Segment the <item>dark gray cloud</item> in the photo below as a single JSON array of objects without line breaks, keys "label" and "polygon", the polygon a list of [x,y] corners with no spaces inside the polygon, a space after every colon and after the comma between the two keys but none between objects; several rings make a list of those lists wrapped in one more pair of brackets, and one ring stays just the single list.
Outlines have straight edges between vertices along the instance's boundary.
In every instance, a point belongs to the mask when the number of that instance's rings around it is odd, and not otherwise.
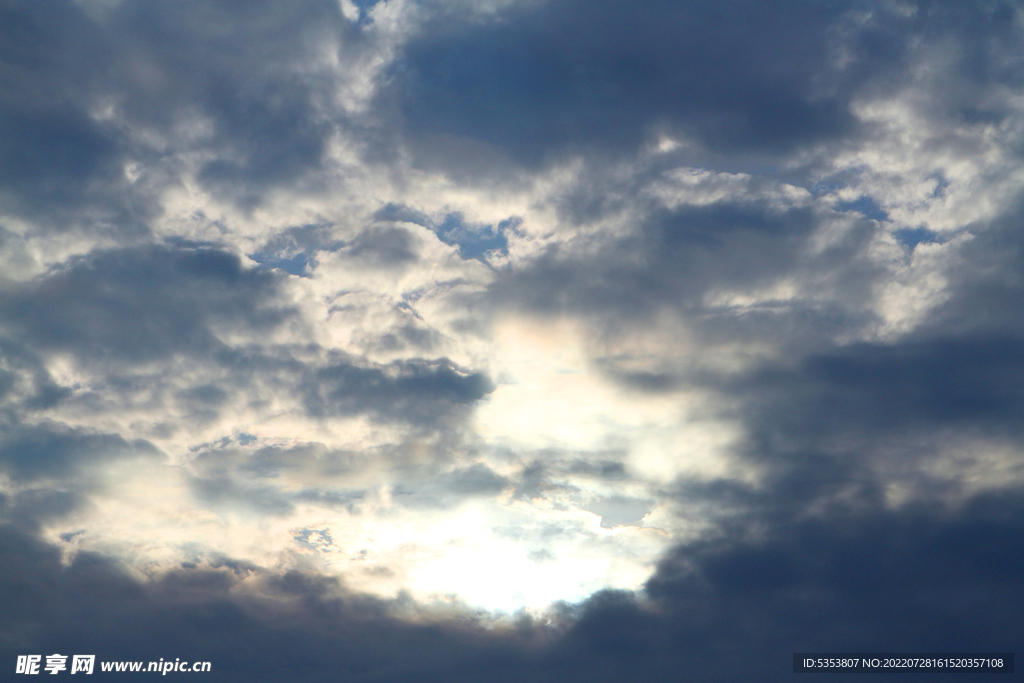
[{"label": "dark gray cloud", "polygon": [[72,260],[44,275],[0,292],[0,320],[7,335],[38,350],[70,352],[84,362],[140,363],[168,358],[176,353],[207,356],[223,348],[212,326],[221,325],[256,331],[274,329],[293,313],[279,295],[280,277],[267,271],[244,270],[238,257],[212,245],[177,245],[148,245],[123,249],[99,250]]},{"label": "dark gray cloud", "polygon": [[197,455],[190,464],[188,482],[192,495],[205,504],[222,510],[239,509],[256,511],[264,515],[278,516],[290,513],[297,502],[316,502],[329,507],[344,509],[355,515],[367,491],[346,485],[346,477],[364,472],[370,463],[367,454],[332,450],[315,443],[286,447],[265,447],[252,450],[243,447],[248,445],[244,435],[237,440],[226,438],[215,444],[206,444],[197,449]]},{"label": "dark gray cloud", "polygon": [[0,414],[5,422],[13,424],[17,417],[31,411],[42,410],[52,407],[70,395],[68,388],[59,385],[48,372],[41,358],[27,347],[8,339],[1,339],[0,345]]},{"label": "dark gray cloud", "polygon": [[183,13],[173,4],[158,2],[117,6],[104,20],[107,29],[122,38],[128,50],[136,53],[144,73],[131,83],[133,97],[125,101],[126,118],[169,131],[178,117],[199,116],[213,123],[208,139],[202,140],[203,150],[217,149],[217,153],[199,168],[198,179],[211,189],[251,206],[260,204],[262,193],[271,186],[292,184],[321,169],[327,141],[340,121],[336,111],[330,106],[331,74],[314,66],[322,50],[350,50],[360,36],[343,16],[337,3],[316,1],[287,9],[265,4],[242,7],[230,2],[197,3],[193,11]]},{"label": "dark gray cloud", "polygon": [[446,359],[397,361],[385,366],[363,366],[339,357],[339,362],[330,363],[316,371],[314,379],[305,386],[305,405],[310,413],[317,416],[348,415],[369,411],[385,419],[396,419],[413,422],[430,422],[459,410],[463,406],[469,406],[494,390],[494,384],[486,375],[460,368]]},{"label": "dark gray cloud", "polygon": [[[696,650],[706,647],[720,655],[706,658],[709,677],[727,680],[764,665],[766,680],[791,676],[783,662],[766,663],[775,652],[822,651],[839,642],[844,651],[869,651],[883,644],[898,651],[948,651],[960,647],[978,651],[988,648],[1013,648],[1021,633],[1005,606],[1017,600],[1014,586],[1019,560],[1007,550],[1022,531],[1014,516],[1021,503],[1019,490],[978,498],[958,511],[923,508],[861,514],[848,511],[785,525],[766,534],[742,526],[734,531],[753,536],[741,541],[736,536],[678,549],[647,585],[649,595],[673,605],[662,628],[646,632],[667,646],[669,642],[684,643]],[[725,670],[716,670],[715,661],[729,661]]]},{"label": "dark gray cloud", "polygon": [[[852,90],[881,65],[899,58],[906,46],[896,30],[902,22],[876,7],[885,17],[846,37],[834,30],[854,4],[812,2],[773,8],[751,2],[646,3],[642,9],[618,0],[597,3],[563,2],[518,3],[486,21],[466,20],[444,13],[424,28],[422,35],[410,43],[395,66],[392,87],[382,96],[395,102],[412,141],[425,146],[422,163],[459,167],[459,139],[474,140],[527,167],[571,152],[628,153],[660,131],[685,134],[716,151],[747,151],[772,154],[851,133],[856,126],[847,106]],[[853,62],[840,71],[832,65],[834,49],[840,44],[852,52]]]},{"label": "dark gray cloud", "polygon": [[[1023,569],[1017,548],[1023,532],[1020,491],[976,498],[958,510],[922,507],[896,512],[840,513],[756,532],[739,522],[722,538],[681,546],[666,558],[642,594],[604,592],[536,621],[524,615],[495,628],[471,613],[419,622],[400,617],[409,607],[348,592],[334,580],[296,571],[277,578],[254,566],[227,561],[175,571],[150,584],[137,583],[106,557],[81,553],[70,566],[61,566],[57,550],[6,526],[0,539],[3,573],[2,653],[6,660],[25,653],[96,653],[99,659],[153,660],[176,657],[211,661],[217,680],[250,681],[272,676],[281,681],[335,681],[340,670],[350,680],[520,681],[655,680],[686,674],[713,681],[790,679],[793,651],[1012,651],[1021,638],[1019,577]],[[239,584],[245,577],[256,577],[260,589],[244,589]],[[950,680],[974,680],[979,675],[953,673]]]},{"label": "dark gray cloud", "polygon": [[995,219],[965,226],[965,231],[970,234],[970,240],[963,246],[949,271],[948,299],[938,306],[923,324],[919,334],[928,336],[945,334],[964,335],[980,334],[1019,337],[1024,335],[1024,323],[1015,304],[1024,293],[1024,285],[1018,276],[1024,269],[1024,240],[1019,227],[1019,214],[1024,205],[1024,197],[1018,195],[1005,213]]},{"label": "dark gray cloud", "polygon": [[430,476],[423,472],[409,471],[405,481],[400,481],[392,491],[393,501],[413,509],[420,508],[444,508],[462,504],[468,499],[479,496],[496,496],[509,487],[511,482],[493,471],[485,465],[479,463],[472,465]]},{"label": "dark gray cloud", "polygon": [[13,481],[20,483],[54,478],[72,481],[81,478],[87,469],[103,462],[131,457],[159,457],[159,452],[151,445],[143,441],[128,442],[116,434],[92,434],[60,425],[53,424],[19,428],[6,435],[0,447],[0,462]]},{"label": "dark gray cloud", "polygon": [[805,2],[779,7],[741,0],[684,3],[652,2],[641,8],[620,0],[590,2],[560,1],[516,3],[484,19],[441,10],[405,48],[379,101],[401,121],[401,131],[424,166],[443,168],[468,180],[500,172],[509,162],[530,168],[575,154],[603,157],[625,155],[665,133],[690,140],[689,165],[785,174],[778,163],[795,152],[832,147],[875,133],[852,113],[854,99],[888,94],[914,83],[913,67],[929,50],[944,49],[949,57],[942,67],[948,88],[932,89],[918,102],[933,120],[971,124],[1004,121],[1010,110],[982,94],[990,86],[1018,84],[1020,35],[1013,27],[1014,3],[990,2],[952,6],[945,3]]},{"label": "dark gray cloud", "polygon": [[107,466],[121,462],[161,462],[165,456],[159,449],[143,439],[126,440],[117,434],[99,433],[54,422],[44,422],[34,425],[20,425],[0,430],[0,471],[16,487],[0,506],[0,515],[27,528],[34,528],[44,522],[59,519],[87,505],[95,494],[103,491],[108,483],[104,471]]},{"label": "dark gray cloud", "polygon": [[249,509],[268,515],[283,515],[293,512],[295,504],[312,502],[356,515],[365,514],[364,505],[374,492],[355,483],[369,471],[384,465],[392,470],[390,497],[395,504],[414,510],[455,508],[476,496],[497,496],[512,483],[481,463],[461,467],[453,464],[443,448],[435,450],[428,461],[410,458],[406,447],[381,448],[371,452],[348,452],[329,449],[320,444],[308,444],[287,448],[271,447],[249,450],[239,448],[236,442],[205,447],[190,464],[191,474],[189,484],[194,496],[217,509]]},{"label": "dark gray cloud", "polygon": [[[4,2],[0,26],[5,87],[0,106],[0,188],[8,209],[32,218],[41,226],[62,229],[78,224],[119,234],[144,234],[158,212],[157,193],[185,169],[179,155],[195,152],[201,144],[205,159],[196,172],[205,186],[250,207],[260,204],[266,188],[294,184],[322,167],[326,142],[341,121],[327,94],[332,88],[330,73],[316,65],[324,50],[359,50],[360,32],[342,16],[338,3],[315,0],[283,10],[270,4],[241,6],[231,2],[195,2],[186,13],[177,4],[161,2],[90,4],[65,1],[42,6],[29,2]],[[134,178],[124,169],[136,163]]]},{"label": "dark gray cloud", "polygon": [[[245,269],[236,255],[215,246],[183,243],[96,251],[72,259],[33,280],[0,290],[0,329],[7,352],[1,387],[10,409],[37,410],[69,399],[82,409],[95,412],[130,405],[162,409],[175,406],[184,419],[204,424],[216,419],[225,405],[239,397],[256,402],[252,391],[261,380],[296,398],[310,415],[321,418],[369,413],[381,419],[425,426],[465,415],[468,408],[495,388],[487,375],[458,366],[447,359],[407,359],[381,365],[337,351],[329,353],[315,345],[298,346],[252,343],[237,345],[229,339],[237,333],[260,339],[288,325],[304,323],[285,292],[285,274],[260,268]],[[81,367],[97,372],[89,391],[75,393],[53,382],[38,354],[69,353]],[[402,335],[412,346],[429,347],[430,339],[414,327]],[[206,379],[188,383],[180,376],[184,369],[206,368]]]},{"label": "dark gray cloud", "polygon": [[205,467],[204,476],[195,477],[190,480],[190,489],[195,498],[212,509],[224,511],[235,510],[254,511],[262,515],[271,517],[285,515],[294,511],[293,496],[286,495],[274,487],[255,483],[236,481],[225,473],[209,467]]},{"label": "dark gray cloud", "polygon": [[[791,345],[793,350],[818,348],[839,334],[859,329],[875,318],[869,306],[880,267],[862,255],[882,229],[876,221],[858,220],[823,250],[812,247],[818,233],[843,217],[835,213],[759,199],[718,201],[704,206],[683,205],[674,209],[648,205],[627,214],[632,225],[625,235],[612,237],[585,235],[553,245],[526,265],[500,273],[489,294],[498,303],[553,317],[567,313],[585,315],[610,334],[642,329],[664,310],[679,316],[708,344],[766,341]],[[714,294],[769,289],[783,279],[813,291],[813,296],[769,298],[746,310],[714,299]],[[678,380],[669,373],[637,373],[619,368],[615,358],[601,360],[609,374],[642,389],[672,388]]]},{"label": "dark gray cloud", "polygon": [[5,85],[0,104],[0,192],[8,211],[15,210],[57,228],[75,212],[88,208],[97,211],[96,218],[121,232],[145,231],[145,220],[152,215],[153,207],[147,203],[150,196],[133,197],[123,171],[127,141],[90,115],[91,95],[99,95],[103,70],[113,62],[113,50],[100,29],[71,2],[58,2],[43,7],[31,2],[6,2],[0,10],[3,49],[0,55]]},{"label": "dark gray cloud", "polygon": [[[1024,346],[1020,206],[985,184],[1016,173],[1023,38],[1017,2],[817,2],[560,0],[513,3],[489,15],[456,4],[358,2],[351,22],[339,2],[0,2],[0,206],[9,223],[1,226],[0,383],[0,667],[22,654],[95,653],[103,660],[208,659],[223,681],[468,681],[789,680],[793,651],[1011,651],[1023,640],[1022,609]],[[104,531],[70,522],[116,482],[108,472],[166,458],[153,443],[180,436],[185,498],[200,510],[277,522],[305,506],[357,517],[378,504],[426,516],[506,494],[509,509],[543,498],[555,511],[594,511],[605,528],[638,523],[650,510],[702,531],[670,549],[642,590],[600,592],[576,604],[497,620],[468,608],[367,597],[297,557],[295,570],[266,568],[192,543],[174,568],[145,582],[113,556],[76,551]],[[630,446],[504,450],[474,431],[470,417],[498,389],[485,368],[486,322],[511,313],[545,321],[580,320],[597,341],[639,339],[669,318],[687,333],[685,352],[611,343],[590,365],[636,396],[668,402],[685,390],[702,401],[685,419],[713,418],[734,428],[728,474],[650,482]],[[217,224],[225,244],[151,239],[168,231],[161,194],[192,174],[213,205],[243,207],[246,225]],[[451,263],[429,263],[431,234],[467,260],[500,253],[474,293],[446,298],[404,291],[364,291],[359,276],[391,282]],[[529,558],[553,571],[579,531],[535,517],[518,527],[508,517],[487,528],[497,537],[531,545]],[[583,160],[569,185],[507,202],[537,212],[532,219],[443,204],[465,190],[476,209],[532,186],[531,173],[576,156]],[[973,187],[1002,216],[977,218],[945,194],[958,186],[951,167],[991,157],[979,140],[1003,146]],[[874,176],[914,175],[895,163],[917,152],[936,186],[929,197],[883,196],[855,186]],[[351,417],[373,431],[372,444],[321,445],[309,434],[286,434],[293,419],[346,442]],[[329,157],[334,142],[370,162],[352,197]],[[925,311],[906,331],[886,329],[880,299],[907,281],[892,306]],[[898,224],[921,201],[938,213],[947,199],[951,226]],[[304,520],[288,533],[301,548],[334,541],[327,526]],[[324,189],[353,214],[321,216],[302,199]],[[368,73],[369,108],[355,115],[338,102]],[[273,191],[303,207],[294,218],[258,214]],[[101,247],[53,234],[78,227],[105,234]],[[315,272],[326,251],[345,274],[344,286]],[[448,173],[442,182],[408,173],[407,164]],[[666,134],[682,146],[637,154]],[[338,303],[356,289],[379,307]],[[743,362],[715,364],[711,356],[727,347]],[[867,102],[886,110],[874,120],[856,108]],[[415,208],[441,185],[446,188],[430,209]],[[221,424],[231,415],[269,429]],[[463,348],[448,337],[473,329]],[[244,266],[240,244],[260,266]]]},{"label": "dark gray cloud", "polygon": [[319,477],[329,478],[357,470],[359,466],[358,453],[333,451],[320,444],[306,444],[288,448],[268,447],[257,449],[241,466],[242,470],[262,478],[274,478],[295,470],[312,470]]},{"label": "dark gray cloud", "polygon": [[[392,616],[394,605],[346,593],[335,581],[296,572],[280,578],[266,577],[262,596],[237,601],[230,593],[253,570],[227,565],[218,570],[200,569],[178,571],[147,588],[131,579],[115,564],[99,556],[80,556],[70,568],[62,569],[56,552],[5,527],[1,549],[4,555],[4,633],[3,656],[24,647],[37,648],[40,637],[61,652],[96,652],[98,659],[122,656],[149,659],[183,657],[214,662],[211,675],[222,681],[244,681],[269,675],[281,681],[336,681],[340,671],[353,680],[406,680],[411,676],[429,680],[451,680],[452,676],[482,681],[494,661],[511,667],[531,634],[512,635],[508,643],[471,624],[415,624]],[[50,621],[59,611],[66,616],[62,624]],[[88,621],[97,627],[81,630]],[[106,678],[97,670],[96,680]]]},{"label": "dark gray cloud", "polygon": [[801,450],[827,444],[855,444],[913,435],[933,435],[948,432],[1020,439],[1021,412],[1024,408],[1022,340],[1010,337],[978,336],[889,345],[857,345],[806,358],[796,370],[766,369],[729,387],[729,392],[747,397],[746,404],[756,434],[773,453],[779,447]]},{"label": "dark gray cloud", "polygon": [[399,227],[379,227],[368,229],[359,234],[354,240],[348,252],[349,256],[377,266],[390,267],[398,267],[409,264],[418,260],[415,244],[412,236],[409,231]]},{"label": "dark gray cloud", "polygon": [[[937,477],[934,468],[948,452],[971,440],[1010,444],[1011,454],[1000,456],[1004,478],[1019,476],[1024,464],[1013,452],[1019,449],[1024,395],[1022,391],[1024,349],[1016,303],[1022,292],[1018,276],[1021,255],[1019,231],[1003,218],[990,225],[971,226],[975,233],[949,261],[946,296],[915,330],[896,340],[854,343],[818,342],[809,348],[790,342],[781,358],[728,377],[700,371],[684,375],[721,391],[744,426],[747,438],[746,455],[775,474],[781,497],[792,496],[802,506],[852,489],[876,498],[872,505],[883,504],[886,477],[927,497],[956,494],[968,488],[984,452],[971,448],[959,454],[957,466]],[[634,387],[651,391],[664,390],[663,384],[627,376]],[[683,373],[658,377],[664,382],[684,382]]]}]

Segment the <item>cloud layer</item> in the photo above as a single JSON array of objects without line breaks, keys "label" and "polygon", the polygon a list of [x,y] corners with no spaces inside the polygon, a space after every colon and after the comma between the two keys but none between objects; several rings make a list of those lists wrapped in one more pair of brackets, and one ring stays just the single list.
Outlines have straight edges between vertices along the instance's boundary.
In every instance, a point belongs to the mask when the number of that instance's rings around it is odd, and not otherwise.
[{"label": "cloud layer", "polygon": [[803,2],[779,8],[747,1],[633,4],[612,0],[408,0],[272,3],[70,0],[55,3],[7,2],[0,7],[0,645],[6,667],[20,654],[95,653],[100,660],[209,659],[219,681],[590,680],[787,678],[794,651],[1010,651],[1020,642],[1021,508],[1024,497],[1020,211],[1024,16],[1016,2]]}]

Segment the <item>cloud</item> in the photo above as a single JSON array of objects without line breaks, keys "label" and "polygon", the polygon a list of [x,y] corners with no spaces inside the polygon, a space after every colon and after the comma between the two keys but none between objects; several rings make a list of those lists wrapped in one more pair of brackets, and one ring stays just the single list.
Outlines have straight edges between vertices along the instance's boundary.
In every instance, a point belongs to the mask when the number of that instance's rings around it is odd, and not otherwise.
[{"label": "cloud", "polygon": [[337,2],[310,2],[295,11],[278,14],[269,4],[242,11],[229,3],[200,3],[185,16],[163,2],[96,4],[67,1],[43,9],[31,3],[12,3],[5,7],[5,58],[8,87],[0,109],[5,135],[0,150],[0,181],[9,211],[47,229],[101,229],[120,236],[147,234],[159,213],[160,191],[179,181],[182,173],[246,206],[256,206],[267,188],[298,183],[323,169],[327,145],[345,116],[331,106],[328,94],[337,84],[328,67],[332,52],[359,51],[360,33],[342,14]]},{"label": "cloud", "polygon": [[116,435],[102,434],[84,434],[55,425],[49,425],[33,428],[26,428],[13,432],[0,447],[0,458],[13,481],[20,483],[52,478],[73,480],[82,476],[82,470],[107,460],[141,455],[151,457],[159,455],[152,446],[144,442],[128,443]]},{"label": "cloud", "polygon": [[266,271],[244,271],[237,256],[208,245],[147,245],[135,248],[102,250],[72,260],[63,269],[4,292],[0,308],[6,325],[14,337],[29,340],[34,348],[71,352],[83,360],[137,363],[164,358],[185,349],[208,355],[217,349],[218,341],[212,327],[219,324],[254,329],[268,329],[280,325],[289,315],[288,307],[274,304],[278,278]]},{"label": "cloud", "polygon": [[624,2],[546,2],[514,4],[486,20],[465,20],[441,10],[406,47],[393,68],[393,82],[380,96],[400,113],[408,138],[421,152],[421,163],[454,170],[467,163],[469,144],[479,144],[492,154],[532,168],[571,153],[628,154],[658,134],[682,136],[711,151],[773,156],[852,134],[858,129],[848,103],[863,81],[899,61],[907,47],[899,30],[907,21],[877,6],[870,21],[852,27],[853,4],[819,3],[770,10],[756,3],[653,3],[638,11]]},{"label": "cloud", "polygon": [[342,414],[369,409],[382,416],[392,415],[405,420],[418,420],[445,411],[447,407],[468,404],[478,400],[494,389],[487,376],[465,372],[444,361],[432,363],[410,361],[385,368],[361,368],[345,363],[332,364],[318,371],[315,386],[306,401],[307,408],[315,414]]},{"label": "cloud", "polygon": [[883,437],[904,432],[933,432],[941,427],[959,431],[971,428],[1016,436],[1017,413],[1022,407],[1018,378],[1019,338],[978,336],[956,339],[935,339],[924,342],[889,345],[869,345],[848,347],[828,355],[808,358],[795,372],[765,370],[749,380],[740,382],[729,390],[748,396],[748,406],[759,406],[758,412],[765,411],[758,421],[766,431],[792,434],[809,443],[832,439]]},{"label": "cloud", "polygon": [[[341,667],[359,680],[398,681],[413,675],[449,680],[621,680],[623,676],[647,678],[682,669],[722,682],[756,669],[765,680],[788,679],[792,652],[830,649],[924,651],[1010,651],[1020,635],[1013,595],[1021,567],[1011,545],[1020,534],[1019,491],[1005,497],[983,496],[958,511],[919,509],[895,513],[848,514],[807,520],[745,539],[743,524],[723,538],[680,547],[662,563],[642,595],[606,592],[538,619],[525,616],[490,625],[485,618],[425,611],[409,615],[407,602],[374,600],[350,593],[335,581],[296,571],[279,578],[230,561],[171,572],[155,582],[141,583],[104,558],[82,554],[70,565],[62,567],[57,552],[8,527],[4,529],[5,652],[95,652],[100,660],[182,657],[212,663],[215,675],[224,680],[250,680],[272,670],[277,680],[328,680]],[[10,627],[32,621],[35,629],[14,631]],[[56,621],[45,617],[56,609],[64,616]]]},{"label": "cloud", "polygon": [[3,505],[5,518],[33,530],[46,523],[57,523],[84,509],[107,489],[112,465],[127,463],[131,465],[161,462],[166,456],[150,443],[141,439],[127,441],[117,434],[88,432],[61,424],[45,422],[37,425],[24,425],[5,430],[0,443],[0,470],[8,483]]},{"label": "cloud", "polygon": [[210,659],[218,680],[498,680],[783,679],[797,650],[1010,650],[1019,639],[1021,460],[1020,186],[1021,10],[1011,3],[814,2],[772,8],[747,1],[630,4],[617,0],[305,0],[285,8],[269,3],[85,0],[0,7],[0,609],[1,655],[95,652],[102,660]]}]

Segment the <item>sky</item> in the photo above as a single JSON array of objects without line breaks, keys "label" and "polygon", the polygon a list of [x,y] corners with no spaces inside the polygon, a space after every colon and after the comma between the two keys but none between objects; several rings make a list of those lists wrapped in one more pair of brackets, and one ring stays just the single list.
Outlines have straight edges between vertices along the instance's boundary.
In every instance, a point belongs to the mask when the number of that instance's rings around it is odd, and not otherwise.
[{"label": "sky", "polygon": [[0,0],[0,666],[11,672],[19,655],[95,654],[98,660],[210,660],[211,682],[790,681],[793,652],[1011,652],[1024,641],[1024,148],[1024,4],[1006,1],[858,0],[587,0]]}]

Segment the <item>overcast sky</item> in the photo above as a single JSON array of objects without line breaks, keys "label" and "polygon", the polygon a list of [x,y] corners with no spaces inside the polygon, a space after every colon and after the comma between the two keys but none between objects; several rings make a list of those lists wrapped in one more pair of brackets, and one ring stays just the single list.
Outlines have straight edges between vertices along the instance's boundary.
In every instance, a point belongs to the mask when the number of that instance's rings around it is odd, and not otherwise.
[{"label": "overcast sky", "polygon": [[790,681],[793,652],[1012,652],[1024,639],[1024,5],[1004,0],[643,0],[0,0],[0,669],[12,671],[18,654],[95,654],[98,660],[210,660],[209,681]]}]

